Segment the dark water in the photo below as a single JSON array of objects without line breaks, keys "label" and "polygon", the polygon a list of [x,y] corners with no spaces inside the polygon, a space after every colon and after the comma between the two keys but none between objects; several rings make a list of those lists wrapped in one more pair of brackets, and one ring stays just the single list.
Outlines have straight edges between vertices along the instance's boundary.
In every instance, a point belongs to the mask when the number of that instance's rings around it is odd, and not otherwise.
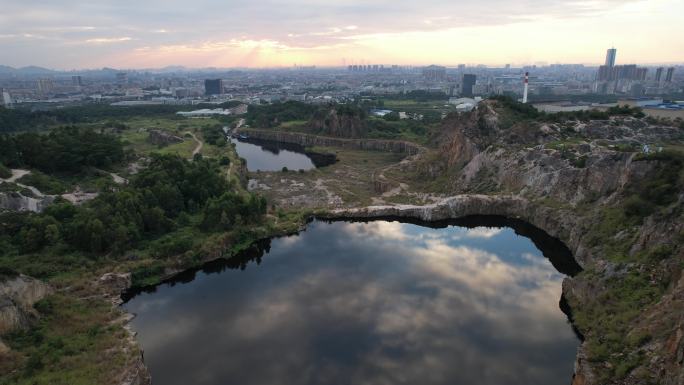
[{"label": "dark water", "polygon": [[574,356],[579,343],[559,306],[562,277],[529,239],[518,235],[510,228],[463,227],[429,228],[405,223],[379,221],[367,223],[313,222],[304,233],[259,244],[259,248],[225,263],[217,263],[132,298],[124,307],[138,316],[131,322],[143,347],[154,385],[187,384],[481,384],[569,384],[572,375]]},{"label": "dark water", "polygon": [[284,166],[291,170],[310,170],[316,167],[312,159],[300,150],[291,145],[280,145],[275,142],[268,142],[252,143],[242,140],[231,139],[231,142],[236,143],[236,150],[239,156],[247,161],[247,167],[249,171],[280,171]]}]

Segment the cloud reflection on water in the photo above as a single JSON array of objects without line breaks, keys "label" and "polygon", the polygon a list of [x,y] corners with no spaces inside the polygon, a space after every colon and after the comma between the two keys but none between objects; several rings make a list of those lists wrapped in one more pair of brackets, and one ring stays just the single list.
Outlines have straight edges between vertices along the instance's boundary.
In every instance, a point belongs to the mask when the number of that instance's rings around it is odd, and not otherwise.
[{"label": "cloud reflection on water", "polygon": [[[139,316],[133,320],[156,384],[351,384],[455,384],[543,384],[569,382],[577,342],[558,307],[561,277],[527,239],[515,236],[510,229],[458,228],[432,229],[393,222],[313,224],[301,236],[276,239],[260,267],[252,265],[244,271],[229,271],[216,275],[199,274],[193,283],[160,288],[156,293],[139,295],[125,306]],[[510,262],[510,250],[516,250],[515,263]]]}]

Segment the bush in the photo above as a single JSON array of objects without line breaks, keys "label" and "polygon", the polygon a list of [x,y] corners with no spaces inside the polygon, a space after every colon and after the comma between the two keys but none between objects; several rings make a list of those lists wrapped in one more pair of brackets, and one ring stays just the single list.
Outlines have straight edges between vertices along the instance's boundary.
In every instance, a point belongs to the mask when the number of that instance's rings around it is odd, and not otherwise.
[{"label": "bush", "polygon": [[44,194],[61,194],[66,192],[68,188],[67,185],[56,179],[45,174],[35,171],[24,176],[17,180],[17,182],[25,185],[34,187]]},{"label": "bush", "polygon": [[399,121],[400,119],[400,117],[398,113],[396,112],[392,112],[383,116],[383,119],[386,121]]},{"label": "bush", "polygon": [[1,163],[0,164],[0,178],[5,179],[10,178],[12,175],[11,170],[9,169]]}]

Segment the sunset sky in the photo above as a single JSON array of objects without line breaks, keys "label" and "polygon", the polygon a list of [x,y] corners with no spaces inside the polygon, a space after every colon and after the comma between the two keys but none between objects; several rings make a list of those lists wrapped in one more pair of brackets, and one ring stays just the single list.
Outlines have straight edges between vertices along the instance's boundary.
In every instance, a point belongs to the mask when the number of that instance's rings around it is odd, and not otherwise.
[{"label": "sunset sky", "polygon": [[613,45],[618,49],[617,64],[635,63],[650,64],[684,62],[684,0],[519,0],[426,0],[422,1],[374,0],[282,0],[238,1],[197,0],[191,1],[133,0],[0,0],[0,64],[15,66],[37,65],[57,69],[97,68],[105,66],[121,68],[147,68],[180,65],[191,67],[271,67],[301,65],[338,66],[344,64],[430,64],[455,65],[459,63],[497,65],[505,64],[568,63],[598,64],[604,60],[605,50]]}]

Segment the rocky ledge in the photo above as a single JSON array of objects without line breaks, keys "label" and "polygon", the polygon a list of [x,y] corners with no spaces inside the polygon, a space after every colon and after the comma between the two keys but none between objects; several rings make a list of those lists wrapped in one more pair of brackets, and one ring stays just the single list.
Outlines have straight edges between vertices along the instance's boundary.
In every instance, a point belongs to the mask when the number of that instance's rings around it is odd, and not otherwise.
[{"label": "rocky ledge", "polygon": [[[0,335],[13,331],[29,327],[31,321],[37,317],[37,313],[33,306],[36,302],[42,299],[51,292],[51,288],[43,282],[27,276],[12,274],[2,274],[0,277]],[[0,355],[9,351],[9,349],[0,339]]]},{"label": "rocky ledge", "polygon": [[[501,216],[525,221],[541,229],[564,243],[572,252],[576,261],[582,268],[589,267],[600,270],[601,275],[618,276],[618,272],[610,273],[617,268],[594,253],[596,248],[586,244],[585,232],[592,224],[569,210],[554,208],[533,202],[521,196],[511,195],[490,196],[465,194],[447,198],[438,203],[424,206],[407,205],[385,206],[374,206],[361,208],[333,210],[322,216],[329,219],[370,219],[393,218],[431,222],[475,216]],[[644,377],[658,379],[660,384],[677,385],[684,383],[684,369],[682,365],[684,354],[684,318],[680,312],[671,313],[673,309],[684,309],[684,277],[680,278],[670,291],[654,306],[643,310],[644,320],[653,329],[663,326],[653,319],[667,319],[676,324],[671,330],[653,330],[653,337],[644,349],[650,354],[650,361],[646,364]],[[561,306],[572,321],[574,309],[568,303],[567,298],[575,306],[596,306],[590,300],[602,290],[597,282],[591,282],[586,276],[568,277],[564,279]],[[573,385],[604,384],[596,372],[601,370],[600,363],[588,359],[589,340],[584,338],[576,356]],[[632,384],[646,384],[651,382],[635,376],[627,376],[623,381],[609,383]],[[654,228],[644,227],[644,233],[659,231]]]},{"label": "rocky ledge", "polygon": [[321,136],[296,132],[287,132],[271,130],[244,128],[238,128],[235,132],[244,134],[252,138],[271,141],[297,144],[306,147],[318,146],[329,147],[337,147],[354,150],[380,151],[406,154],[411,155],[423,152],[427,149],[419,145],[405,141],[362,139],[351,139]]}]

